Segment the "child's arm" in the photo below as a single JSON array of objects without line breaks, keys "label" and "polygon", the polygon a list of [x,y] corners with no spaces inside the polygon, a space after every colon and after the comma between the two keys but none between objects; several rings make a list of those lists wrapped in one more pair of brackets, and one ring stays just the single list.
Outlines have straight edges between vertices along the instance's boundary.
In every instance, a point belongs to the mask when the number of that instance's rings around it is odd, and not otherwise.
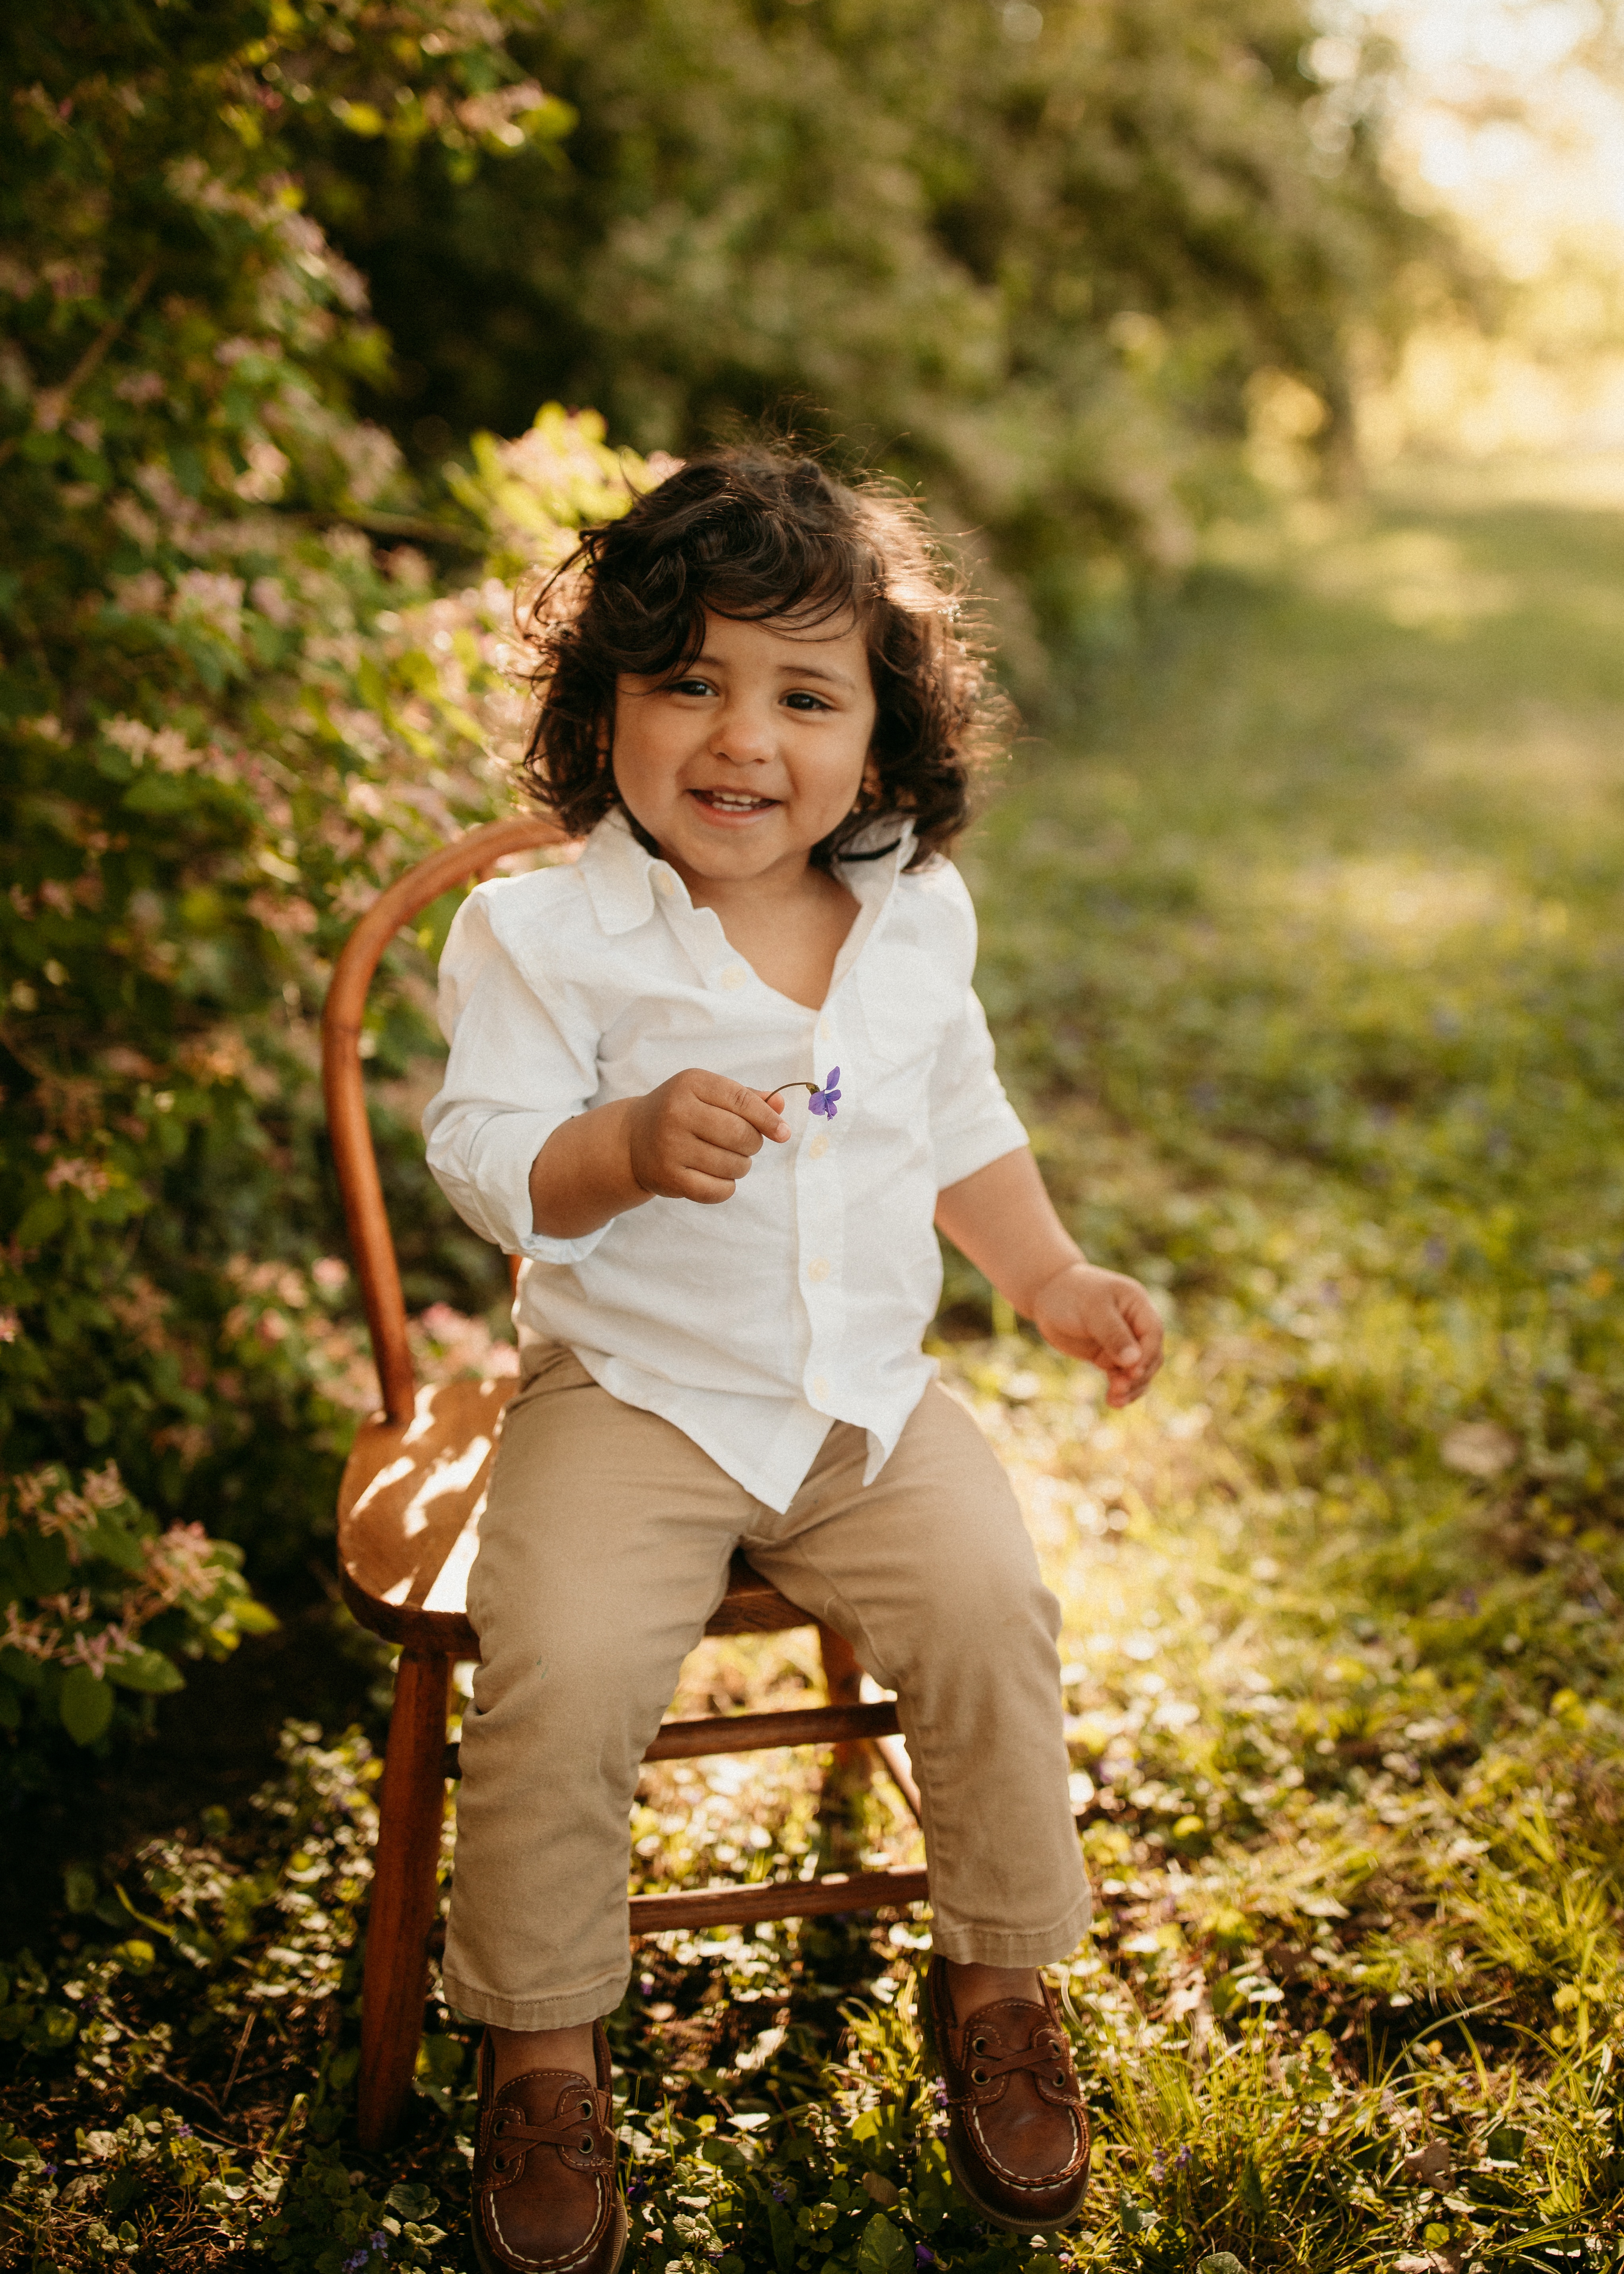
[{"label": "child's arm", "polygon": [[1162,1339],[1162,1323],[1145,1290],[1135,1279],[1088,1264],[1054,1209],[1030,1149],[1021,1148],[1004,1156],[939,1193],[935,1220],[941,1230],[1055,1348],[1097,1365],[1108,1377],[1108,1403],[1119,1407],[1140,1397],[1161,1365]]},{"label": "child's arm", "polygon": [[782,1100],[712,1073],[690,1068],[645,1096],[619,1101],[573,1117],[552,1133],[529,1172],[534,1231],[547,1238],[580,1239],[657,1194],[713,1205],[729,1199],[765,1137],[784,1143],[791,1133],[781,1118]]}]

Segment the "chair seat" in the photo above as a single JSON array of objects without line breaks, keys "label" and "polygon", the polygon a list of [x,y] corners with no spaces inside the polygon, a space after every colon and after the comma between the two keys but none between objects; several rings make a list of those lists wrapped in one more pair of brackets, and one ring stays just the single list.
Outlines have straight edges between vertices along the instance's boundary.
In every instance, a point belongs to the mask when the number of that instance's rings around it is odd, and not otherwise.
[{"label": "chair seat", "polygon": [[[519,1386],[515,1376],[456,1381],[419,1389],[413,1416],[402,1423],[377,1419],[361,1425],[343,1473],[337,1502],[338,1559],[342,1593],[357,1621],[387,1640],[411,1649],[465,1660],[478,1659],[478,1643],[466,1613],[466,1594],[504,1406]],[[711,1634],[774,1631],[809,1623],[809,1618],[735,1554],[725,1597],[706,1627]]]}]

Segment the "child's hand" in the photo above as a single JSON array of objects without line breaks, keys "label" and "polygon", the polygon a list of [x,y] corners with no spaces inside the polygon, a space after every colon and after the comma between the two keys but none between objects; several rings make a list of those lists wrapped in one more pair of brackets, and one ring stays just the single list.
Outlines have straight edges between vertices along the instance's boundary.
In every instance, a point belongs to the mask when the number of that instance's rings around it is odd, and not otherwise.
[{"label": "child's hand", "polygon": [[750,1089],[737,1081],[703,1070],[690,1069],[676,1075],[647,1096],[631,1102],[628,1126],[628,1159],[633,1180],[644,1193],[715,1204],[730,1199],[765,1137],[784,1143],[791,1133],[781,1117],[782,1097]]},{"label": "child's hand", "polygon": [[1131,1277],[1080,1261],[1061,1269],[1041,1287],[1031,1308],[1034,1321],[1048,1343],[1064,1353],[1093,1362],[1108,1376],[1108,1404],[1120,1408],[1141,1396],[1162,1362],[1162,1325],[1143,1286]]}]

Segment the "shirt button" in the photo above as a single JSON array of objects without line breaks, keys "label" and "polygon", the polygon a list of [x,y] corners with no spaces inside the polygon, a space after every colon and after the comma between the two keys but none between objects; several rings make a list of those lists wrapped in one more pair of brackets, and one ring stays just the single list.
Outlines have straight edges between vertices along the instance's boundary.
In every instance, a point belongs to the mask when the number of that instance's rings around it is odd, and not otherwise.
[{"label": "shirt button", "polygon": [[668,872],[657,872],[656,880],[657,890],[665,897],[670,897],[674,894],[676,888],[676,880]]},{"label": "shirt button", "polygon": [[808,1266],[808,1278],[815,1283],[821,1283],[826,1280],[830,1275],[831,1266],[827,1258],[818,1257],[812,1260]]},{"label": "shirt button", "polygon": [[820,1040],[827,1043],[832,1039],[832,1025],[827,1015],[819,1020],[818,1033]]},{"label": "shirt button", "polygon": [[829,1138],[825,1133],[819,1132],[814,1138],[808,1149],[810,1157],[815,1160],[823,1158],[829,1148]]},{"label": "shirt button", "polygon": [[820,1374],[814,1377],[810,1385],[813,1397],[821,1403],[826,1403],[830,1396],[830,1385],[826,1378]]},{"label": "shirt button", "polygon": [[736,990],[746,984],[748,975],[742,967],[736,965],[725,968],[719,975],[719,985],[730,991]]}]

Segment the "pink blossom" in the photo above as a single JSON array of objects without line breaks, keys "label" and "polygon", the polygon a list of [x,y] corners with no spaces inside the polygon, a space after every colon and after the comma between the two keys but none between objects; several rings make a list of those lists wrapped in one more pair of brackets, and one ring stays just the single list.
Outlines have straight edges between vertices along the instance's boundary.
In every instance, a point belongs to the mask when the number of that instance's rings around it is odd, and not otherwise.
[{"label": "pink blossom", "polygon": [[45,1181],[48,1191],[55,1192],[65,1186],[77,1190],[92,1201],[99,1200],[109,1189],[111,1179],[106,1171],[98,1165],[80,1158],[64,1157],[56,1158],[46,1175]]},{"label": "pink blossom", "polygon": [[6,1623],[4,1635],[0,1635],[0,1646],[11,1647],[33,1659],[42,1661],[49,1660],[54,1654],[53,1645],[47,1634],[44,1623],[38,1619],[25,1622],[21,1617],[18,1603],[14,1601],[6,1606]]}]

